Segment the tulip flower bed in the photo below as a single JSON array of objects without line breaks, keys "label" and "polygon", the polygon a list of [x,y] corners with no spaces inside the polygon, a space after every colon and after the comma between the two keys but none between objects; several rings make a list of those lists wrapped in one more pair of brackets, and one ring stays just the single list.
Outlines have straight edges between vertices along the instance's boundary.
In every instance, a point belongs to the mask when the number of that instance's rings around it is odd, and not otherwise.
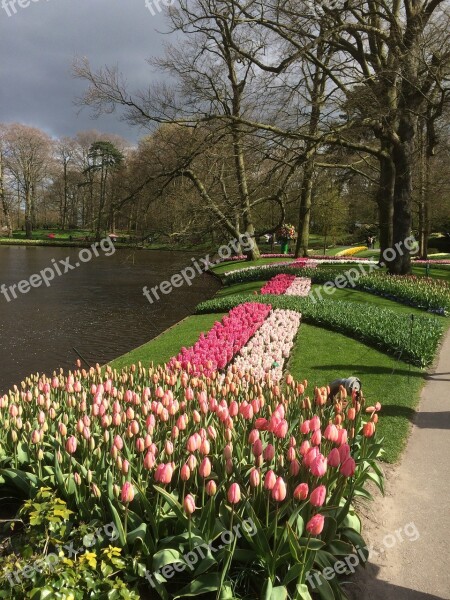
[{"label": "tulip flower bed", "polygon": [[[349,398],[343,389],[331,400],[326,387],[308,390],[308,382],[297,382],[289,375],[282,384],[267,383],[264,387],[251,375],[232,368],[223,381],[217,374],[196,376],[159,366],[147,368],[139,365],[117,372],[110,368],[81,370],[51,378],[32,376],[0,400],[0,491],[11,496],[13,491],[34,501],[29,505],[31,534],[45,523],[45,543],[36,552],[36,536],[30,535],[24,546],[2,556],[1,597],[21,598],[85,598],[106,581],[127,581],[126,586],[94,597],[135,598],[137,588],[153,586],[152,597],[167,599],[206,595],[210,598],[289,598],[311,600],[308,575],[312,575],[327,599],[345,599],[337,577],[327,582],[321,571],[365,545],[353,502],[356,497],[370,498],[366,485],[369,480],[382,488],[382,476],[376,461],[382,451],[376,435],[379,405],[368,407],[358,393]],[[75,557],[64,555],[88,530],[96,532],[87,552]],[[40,568],[11,585],[7,573],[25,567],[36,557],[41,559]],[[114,524],[117,539],[110,546],[101,531],[106,524]],[[58,559],[49,568],[42,561],[50,552]],[[53,504],[45,489],[54,492]]]},{"label": "tulip flower bed", "polygon": [[216,323],[206,336],[201,334],[200,339],[191,347],[182,349],[178,356],[172,358],[169,364],[170,368],[190,369],[192,373],[198,374],[202,372],[209,376],[218,369],[223,369],[247,342],[262,324],[271,310],[270,305],[249,302],[234,307],[229,314],[224,316],[221,322]]},{"label": "tulip flower bed", "polygon": [[334,256],[338,257],[351,257],[360,252],[368,250],[367,246],[359,246],[357,247],[349,248],[339,252]]},{"label": "tulip flower bed", "polygon": [[293,275],[279,274],[274,277],[266,284],[261,288],[260,293],[263,295],[273,294],[274,295],[283,295],[281,294],[307,297],[311,290],[311,279],[306,277],[296,277]]},{"label": "tulip flower bed", "polygon": [[311,290],[311,279],[304,277],[296,277],[292,283],[288,288],[285,293],[287,295],[306,297],[308,296]]},{"label": "tulip flower bed", "polygon": [[301,316],[297,311],[279,310],[273,311],[246,346],[242,348],[229,370],[237,369],[242,372],[251,370],[252,376],[259,381],[264,381],[268,374],[272,382],[279,382],[282,377],[285,360],[288,359],[293,346],[295,337],[300,326]]},{"label": "tulip flower bed", "polygon": [[[436,317],[417,315],[412,323],[409,315],[399,313],[373,305],[327,299],[316,301],[306,298],[282,295],[283,296],[259,296],[260,302],[267,302],[275,309],[295,310],[302,314],[302,321],[339,332],[375,347],[414,365],[427,366],[433,361],[437,348],[443,333],[443,327]],[[197,313],[224,312],[251,298],[245,295],[233,295],[222,298],[218,298],[198,304]]]},{"label": "tulip flower bed", "polygon": [[270,294],[279,295],[284,294],[294,281],[296,277],[293,275],[279,274],[274,277],[266,284],[261,288],[261,294]]}]

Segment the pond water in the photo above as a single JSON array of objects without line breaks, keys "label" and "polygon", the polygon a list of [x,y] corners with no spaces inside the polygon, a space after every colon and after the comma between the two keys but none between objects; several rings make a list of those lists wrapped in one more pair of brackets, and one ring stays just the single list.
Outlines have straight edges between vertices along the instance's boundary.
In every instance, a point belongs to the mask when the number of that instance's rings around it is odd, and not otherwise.
[{"label": "pond water", "polygon": [[[4,294],[0,294],[0,393],[5,393],[12,384],[17,384],[30,373],[40,372],[51,373],[59,367],[72,368],[77,358],[74,348],[93,366],[96,362],[102,364],[146,342],[176,322],[192,313],[197,303],[213,296],[220,284],[209,274],[198,275],[189,287],[186,283],[152,304],[143,296],[143,286],[154,287],[191,264],[192,253],[117,249],[114,254],[106,257],[106,252],[54,279],[49,287],[43,286],[32,288],[25,294],[16,292],[18,298],[8,302]],[[70,257],[70,265],[78,263],[80,248],[0,246],[0,283],[9,287],[57,263],[63,273],[66,268],[61,262]]]}]

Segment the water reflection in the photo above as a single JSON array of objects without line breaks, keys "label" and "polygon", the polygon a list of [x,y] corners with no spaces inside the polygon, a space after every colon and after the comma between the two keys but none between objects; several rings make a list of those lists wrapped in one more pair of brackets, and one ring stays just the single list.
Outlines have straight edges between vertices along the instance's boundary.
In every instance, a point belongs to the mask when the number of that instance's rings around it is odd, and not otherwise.
[{"label": "water reflection", "polygon": [[[219,285],[209,274],[196,277],[191,287],[184,285],[151,305],[142,295],[143,285],[153,287],[190,264],[193,255],[175,252],[118,250],[112,257],[101,256],[55,279],[51,286],[34,289],[8,303],[4,296],[0,294],[0,393],[32,372],[50,372],[59,367],[72,367],[76,359],[73,346],[92,364],[104,363],[149,340],[168,327],[191,313],[198,302],[212,296]],[[77,261],[79,249],[47,247],[14,247],[0,246],[0,283],[9,286],[34,274],[51,265],[52,258],[58,261],[70,256],[72,265]]]}]

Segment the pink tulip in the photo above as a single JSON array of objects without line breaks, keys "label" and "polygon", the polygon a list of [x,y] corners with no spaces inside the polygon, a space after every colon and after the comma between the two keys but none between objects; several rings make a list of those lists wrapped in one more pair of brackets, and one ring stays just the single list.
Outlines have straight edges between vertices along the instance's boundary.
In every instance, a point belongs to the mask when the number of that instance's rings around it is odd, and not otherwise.
[{"label": "pink tulip", "polygon": [[156,460],[155,456],[149,451],[148,451],[144,459],[144,460],[143,464],[145,469],[150,470],[154,467]]},{"label": "pink tulip", "polygon": [[119,451],[123,449],[123,444],[124,446],[123,440],[120,435],[116,435],[114,439],[114,445]]},{"label": "pink tulip", "polygon": [[311,438],[311,442],[313,446],[319,446],[321,443],[321,433],[320,429],[316,430],[315,430]]},{"label": "pink tulip", "polygon": [[263,457],[267,462],[271,462],[273,459],[275,455],[275,449],[273,445],[269,444],[268,444],[263,453]]},{"label": "pink tulip", "polygon": [[121,499],[122,503],[127,504],[133,501],[134,497],[134,490],[132,484],[128,482],[126,482],[123,486],[121,492]]},{"label": "pink tulip", "polygon": [[338,436],[337,443],[340,445],[347,443],[348,437],[347,430],[345,429],[339,429],[338,432]]},{"label": "pink tulip", "polygon": [[255,457],[260,456],[263,452],[263,445],[261,440],[260,439],[256,439],[252,446],[252,450],[253,454]]},{"label": "pink tulip", "polygon": [[275,501],[280,502],[282,502],[286,497],[287,492],[286,487],[286,485],[282,477],[278,477],[276,480],[275,484],[272,489],[272,497]]},{"label": "pink tulip", "polygon": [[238,504],[241,498],[241,494],[239,485],[236,483],[232,483],[229,489],[227,495],[228,501],[232,504]]},{"label": "pink tulip", "polygon": [[296,459],[295,459],[290,463],[289,470],[290,475],[294,476],[295,477],[299,474],[300,470],[300,464],[298,460]]},{"label": "pink tulip", "polygon": [[340,469],[340,473],[346,477],[352,477],[354,474],[356,469],[356,465],[354,460],[352,457],[348,457],[342,465]]},{"label": "pink tulip", "polygon": [[306,456],[308,453],[311,447],[310,441],[306,440],[302,442],[302,443],[300,446],[299,452],[301,456]]},{"label": "pink tulip", "polygon": [[66,450],[69,454],[73,454],[76,452],[77,446],[77,440],[74,436],[70,436],[67,440],[65,446]]},{"label": "pink tulip", "polygon": [[211,467],[211,463],[208,457],[205,457],[199,467],[199,473],[201,477],[206,478],[210,476],[212,468]]},{"label": "pink tulip", "polygon": [[295,499],[301,501],[305,500],[308,496],[309,490],[308,484],[306,483],[300,483],[295,489],[293,494]]},{"label": "pink tulip", "polygon": [[265,475],[264,482],[264,488],[268,490],[272,490],[276,482],[277,477],[276,476],[273,470],[269,470]]},{"label": "pink tulip", "polygon": [[209,480],[206,485],[205,488],[206,492],[209,496],[213,496],[216,494],[217,488],[216,484],[214,480]]},{"label": "pink tulip", "polygon": [[338,441],[339,434],[336,425],[332,424],[329,424],[326,428],[324,433],[324,437],[328,440],[334,443]]},{"label": "pink tulip", "polygon": [[190,477],[191,473],[189,466],[186,464],[184,464],[181,469],[180,473],[180,477],[182,480],[183,481],[188,481]]},{"label": "pink tulip", "polygon": [[339,454],[341,463],[344,463],[346,459],[350,456],[350,448],[348,444],[342,444],[338,449]]},{"label": "pink tulip", "polygon": [[328,462],[328,464],[331,468],[335,468],[339,466],[341,461],[339,452],[337,448],[333,448],[329,454],[327,458]]},{"label": "pink tulip", "polygon": [[249,444],[253,445],[260,437],[259,431],[257,429],[253,429],[250,433],[248,437],[248,440]]},{"label": "pink tulip", "polygon": [[280,422],[276,427],[274,432],[276,437],[282,439],[286,437],[288,430],[288,425],[287,421],[283,419]]},{"label": "pink tulip", "polygon": [[326,487],[323,485],[316,487],[311,493],[310,499],[310,503],[314,506],[319,507],[323,505],[326,499]]},{"label": "pink tulip", "polygon": [[327,459],[320,453],[312,462],[310,468],[311,473],[316,477],[321,477],[325,475],[327,470]]},{"label": "pink tulip", "polygon": [[309,520],[306,526],[306,530],[313,536],[317,536],[321,534],[323,530],[324,526],[324,516],[320,514],[316,514]]},{"label": "pink tulip", "polygon": [[321,425],[320,418],[316,415],[314,415],[310,421],[310,431],[316,431],[320,429]]},{"label": "pink tulip", "polygon": [[195,511],[196,507],[195,506],[195,501],[192,495],[188,494],[185,498],[183,503],[184,509],[187,515],[192,515]]},{"label": "pink tulip", "polygon": [[309,433],[310,431],[310,422],[308,419],[301,424],[300,429],[301,433],[305,435]]},{"label": "pink tulip", "polygon": [[258,470],[257,469],[253,469],[251,470],[249,479],[250,481],[250,486],[254,488],[258,487],[260,483],[260,474]]},{"label": "pink tulip", "polygon": [[296,459],[296,452],[294,447],[292,446],[290,446],[287,453],[287,459],[290,463],[291,462]]}]

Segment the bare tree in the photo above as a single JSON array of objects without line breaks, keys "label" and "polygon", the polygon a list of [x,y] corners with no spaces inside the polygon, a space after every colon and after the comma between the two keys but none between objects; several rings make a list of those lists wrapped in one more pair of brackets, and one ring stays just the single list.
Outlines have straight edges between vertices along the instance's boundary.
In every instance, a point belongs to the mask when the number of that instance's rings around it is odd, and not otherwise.
[{"label": "bare tree", "polygon": [[23,193],[25,204],[25,228],[27,238],[31,238],[33,229],[36,224],[36,193],[38,184],[43,180],[47,173],[51,157],[52,140],[45,133],[38,129],[15,123],[7,127],[4,137],[5,145],[5,158],[7,167],[13,175]]}]

